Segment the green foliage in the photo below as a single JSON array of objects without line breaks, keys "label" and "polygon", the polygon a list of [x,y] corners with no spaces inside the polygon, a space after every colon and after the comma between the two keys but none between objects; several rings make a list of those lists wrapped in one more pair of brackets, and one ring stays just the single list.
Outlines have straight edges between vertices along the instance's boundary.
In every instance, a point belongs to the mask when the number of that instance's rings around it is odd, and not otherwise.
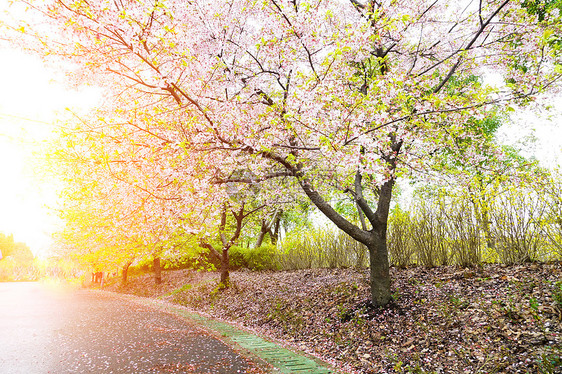
[{"label": "green foliage", "polygon": [[278,270],[279,266],[276,260],[276,247],[271,244],[265,244],[257,248],[233,246],[229,251],[230,266],[234,269],[244,267],[253,270]]},{"label": "green foliage", "polygon": [[175,246],[173,250],[163,253],[164,257],[163,262],[163,269],[168,270],[186,269],[189,268],[199,270],[208,268],[210,264],[209,258],[206,254],[204,249],[200,248],[197,244],[191,241],[189,241],[176,246]]},{"label": "green foliage", "polygon": [[138,263],[134,265],[129,267],[128,271],[128,275],[130,276],[144,274],[149,273],[151,269],[151,260],[143,258]]},{"label": "green foliage", "polygon": [[285,237],[280,246],[277,247],[277,256],[280,269],[287,270],[314,268],[362,267],[367,265],[368,258],[367,254],[367,250],[365,246],[352,239],[347,235],[331,227],[312,227],[295,230]]},{"label": "green foliage", "polygon": [[357,209],[354,202],[351,198],[339,199],[334,205],[334,208],[339,214],[343,216],[347,219],[354,222],[359,222],[358,217]]},{"label": "green foliage", "polygon": [[461,92],[468,87],[474,87],[479,88],[482,84],[482,79],[478,76],[473,74],[467,75],[469,76],[454,75],[450,78],[445,89],[448,94],[452,96],[458,96],[460,91]]},{"label": "green foliage", "polygon": [[309,218],[311,213],[313,209],[310,201],[302,199],[297,199],[294,203],[293,209],[287,209],[283,210],[281,222],[282,227],[285,232],[291,232],[300,228],[305,227],[312,227],[312,224]]},{"label": "green foliage", "polygon": [[502,124],[501,120],[496,114],[491,116],[487,116],[482,119],[470,119],[472,126],[479,129],[478,133],[482,133],[489,137],[493,136]]},{"label": "green foliage", "polygon": [[245,248],[238,246],[232,246],[229,251],[229,264],[232,269],[238,269],[244,267],[248,266],[247,265],[244,254]]},{"label": "green foliage", "polygon": [[558,9],[561,14],[562,12],[562,1],[558,0],[524,0],[521,5],[531,15],[536,16],[539,22],[543,22],[550,14],[554,14],[554,10]]},{"label": "green foliage", "polygon": [[276,262],[276,246],[269,244],[264,244],[264,245],[246,252],[245,255],[245,259],[247,263],[249,268],[253,270],[277,270],[278,266]]}]

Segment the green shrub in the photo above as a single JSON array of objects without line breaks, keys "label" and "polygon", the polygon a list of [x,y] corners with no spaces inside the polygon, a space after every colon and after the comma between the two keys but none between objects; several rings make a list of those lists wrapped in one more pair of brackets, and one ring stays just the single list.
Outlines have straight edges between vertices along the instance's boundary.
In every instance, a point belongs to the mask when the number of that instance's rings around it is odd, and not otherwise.
[{"label": "green shrub", "polygon": [[473,222],[474,212],[472,207],[467,199],[460,198],[453,200],[444,212],[446,219],[445,226],[447,235],[450,245],[450,250],[455,264],[465,267],[479,265],[482,261],[482,254],[481,250],[484,237],[478,225]]},{"label": "green shrub", "polygon": [[545,243],[541,222],[545,213],[545,205],[541,204],[541,200],[530,191],[512,190],[508,190],[508,192],[497,198],[491,214],[493,226],[493,230],[498,258],[502,263],[509,264],[518,264],[526,262],[539,261],[542,256]]},{"label": "green shrub", "polygon": [[232,269],[247,268],[253,270],[277,270],[279,267],[276,260],[276,247],[271,244],[265,244],[257,248],[233,246],[229,251],[229,262]]},{"label": "green shrub", "polygon": [[232,246],[229,250],[228,252],[229,256],[229,265],[231,269],[238,269],[244,267],[248,268],[248,265],[245,258],[245,253],[246,248],[241,247],[237,246]]},{"label": "green shrub", "polygon": [[367,248],[363,245],[350,237],[346,234],[335,228],[327,226],[325,227],[307,227],[291,232],[276,249],[276,258],[280,269],[287,270],[314,268],[330,268],[363,267],[367,266],[368,258]]},{"label": "green shrub", "polygon": [[417,255],[418,264],[428,267],[433,267],[441,265],[448,265],[450,260],[449,256],[445,230],[443,223],[444,220],[439,211],[436,212],[430,207],[425,204],[421,204],[412,221],[412,229],[411,233],[414,250]]},{"label": "green shrub", "polygon": [[409,212],[401,210],[398,206],[391,212],[389,219],[390,223],[389,224],[387,238],[388,236],[387,244],[391,262],[395,267],[403,268],[413,264],[414,262],[414,248],[412,242],[411,232],[412,228],[412,221]]},{"label": "green shrub", "polygon": [[278,270],[279,267],[277,263],[276,256],[276,246],[271,244],[265,244],[257,248],[250,249],[245,252],[245,258],[248,268],[254,270]]}]

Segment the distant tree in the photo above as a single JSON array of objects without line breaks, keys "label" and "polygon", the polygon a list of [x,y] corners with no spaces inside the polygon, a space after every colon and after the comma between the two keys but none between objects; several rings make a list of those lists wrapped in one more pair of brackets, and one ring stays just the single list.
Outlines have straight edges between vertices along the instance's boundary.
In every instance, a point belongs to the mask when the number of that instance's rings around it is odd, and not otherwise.
[{"label": "distant tree", "polygon": [[0,259],[8,257],[12,257],[17,263],[24,265],[28,265],[32,263],[34,259],[34,256],[29,247],[24,243],[15,242],[12,234],[6,235],[0,233],[0,252],[1,254]]},{"label": "distant tree", "polygon": [[526,187],[535,182],[546,178],[546,173],[540,167],[537,160],[524,158],[512,147],[498,144],[496,137],[497,130],[505,123],[504,114],[499,110],[490,112],[483,118],[469,118],[465,126],[472,128],[472,137],[457,136],[452,132],[448,142],[437,146],[431,152],[430,163],[432,170],[437,171],[436,178],[432,181],[447,186],[449,194],[466,196],[472,204],[478,228],[483,232],[486,244],[489,249],[494,250],[494,241],[491,224],[491,206],[496,198],[507,190],[517,186]]}]

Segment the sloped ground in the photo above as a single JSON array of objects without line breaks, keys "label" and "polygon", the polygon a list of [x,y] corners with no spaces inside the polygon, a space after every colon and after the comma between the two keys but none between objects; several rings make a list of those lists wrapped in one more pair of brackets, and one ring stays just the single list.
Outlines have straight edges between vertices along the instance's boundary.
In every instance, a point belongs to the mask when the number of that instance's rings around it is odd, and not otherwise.
[{"label": "sloped ground", "polygon": [[320,357],[352,372],[365,373],[403,372],[472,373],[562,373],[562,263],[534,264],[510,267],[491,265],[473,269],[462,269],[455,267],[392,269],[394,300],[386,309],[370,308],[367,270],[321,269],[284,272],[232,272],[232,289],[216,292],[218,275],[214,273],[199,273],[186,270],[164,273],[164,283],[156,287],[149,276],[135,277],[127,287],[111,285],[106,289],[152,297],[161,297],[222,319],[233,321]]}]

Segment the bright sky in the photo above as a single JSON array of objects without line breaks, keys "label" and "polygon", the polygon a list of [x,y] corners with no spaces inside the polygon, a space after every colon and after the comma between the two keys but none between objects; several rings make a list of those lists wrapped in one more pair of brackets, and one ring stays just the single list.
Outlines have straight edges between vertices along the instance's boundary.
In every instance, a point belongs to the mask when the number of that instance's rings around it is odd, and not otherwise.
[{"label": "bright sky", "polygon": [[36,173],[36,153],[52,134],[53,123],[70,108],[74,111],[82,112],[97,102],[94,90],[75,91],[65,87],[62,83],[63,77],[46,68],[39,59],[12,49],[0,49],[0,211],[0,232],[14,234],[15,240],[27,243],[35,254],[44,254],[50,244],[50,238],[57,221],[47,208],[55,203],[57,192],[53,184],[39,177]]},{"label": "bright sky", "polygon": [[546,99],[546,105],[553,107],[549,110],[543,110],[539,113],[531,113],[523,111],[519,111],[510,116],[514,124],[509,125],[505,125],[499,130],[498,135],[499,140],[503,143],[513,145],[520,150],[522,155],[526,157],[534,156],[540,161],[543,166],[551,168],[561,167],[562,163],[562,95],[557,96]]}]

